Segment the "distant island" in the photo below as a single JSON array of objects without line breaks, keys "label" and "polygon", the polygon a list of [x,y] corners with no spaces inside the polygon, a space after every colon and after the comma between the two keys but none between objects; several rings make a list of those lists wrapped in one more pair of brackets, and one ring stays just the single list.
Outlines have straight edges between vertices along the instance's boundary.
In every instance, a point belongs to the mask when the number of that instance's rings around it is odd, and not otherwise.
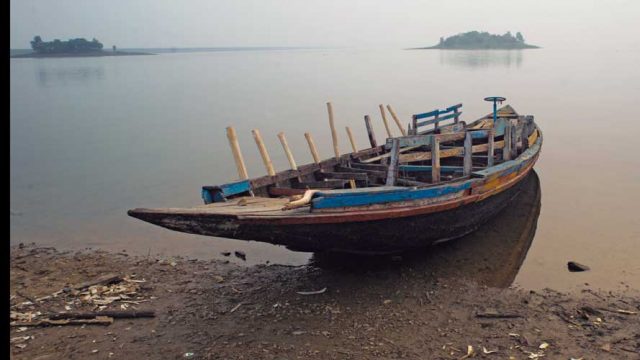
[{"label": "distant island", "polygon": [[518,31],[514,37],[509,31],[502,35],[497,35],[486,32],[471,31],[464,33],[458,34],[447,38],[441,37],[439,44],[430,47],[412,48],[413,49],[494,49],[527,49],[540,48],[537,46],[526,44],[523,35]]},{"label": "distant island", "polygon": [[111,52],[103,50],[103,44],[95,38],[91,41],[81,38],[71,39],[67,41],[62,41],[58,39],[49,42],[43,41],[40,36],[35,36],[33,40],[30,42],[33,52],[24,54],[14,55],[10,57],[15,58],[35,58],[58,57],[83,57],[106,56],[144,55],[154,55],[150,53],[136,52],[128,52],[118,51],[114,45]]}]

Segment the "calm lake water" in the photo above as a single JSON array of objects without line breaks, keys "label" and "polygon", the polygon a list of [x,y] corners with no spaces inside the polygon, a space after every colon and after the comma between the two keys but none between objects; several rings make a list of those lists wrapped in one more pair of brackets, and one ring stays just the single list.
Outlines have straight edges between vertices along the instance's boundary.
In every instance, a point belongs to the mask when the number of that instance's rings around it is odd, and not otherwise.
[{"label": "calm lake water", "polygon": [[[312,162],[303,134],[311,131],[323,157],[331,157],[332,151],[325,102],[332,101],[344,152],[348,146],[344,126],[351,126],[360,149],[368,143],[362,115],[371,114],[380,141],[384,131],[377,104],[391,104],[406,123],[412,114],[463,102],[463,120],[471,121],[491,111],[483,97],[500,94],[521,114],[533,114],[546,137],[537,167],[542,197],[534,239],[514,283],[532,289],[547,287],[563,290],[578,290],[588,283],[593,287],[608,289],[640,288],[640,154],[638,148],[640,85],[640,51],[621,50],[437,51],[318,49],[311,50],[233,51],[164,54],[153,56],[10,60],[10,169],[11,243],[32,242],[66,249],[99,248],[141,254],[181,255],[204,258],[221,257],[221,251],[245,250],[248,263],[304,264],[312,256],[269,245],[183,234],[167,230],[127,217],[126,210],[136,207],[175,207],[201,204],[200,187],[234,180],[236,172],[225,134],[225,126],[235,125],[251,177],[266,173],[249,130],[259,128],[278,170],[287,169],[287,161],[275,134],[284,130],[298,164]],[[591,272],[569,274],[565,265],[570,259],[591,266]]]}]

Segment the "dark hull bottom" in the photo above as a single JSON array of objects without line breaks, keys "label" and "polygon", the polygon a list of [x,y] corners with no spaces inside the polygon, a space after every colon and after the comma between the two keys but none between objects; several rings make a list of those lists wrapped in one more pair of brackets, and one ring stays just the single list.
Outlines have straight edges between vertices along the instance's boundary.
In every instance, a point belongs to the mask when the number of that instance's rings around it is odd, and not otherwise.
[{"label": "dark hull bottom", "polygon": [[432,244],[460,237],[472,232],[506,206],[519,192],[527,178],[523,178],[511,187],[498,194],[477,202],[446,211],[409,217],[373,221],[327,224],[264,225],[239,221],[233,218],[217,216],[156,215],[158,214],[133,215],[141,219],[171,229],[190,233],[283,245],[292,250],[310,252],[329,251],[359,253],[387,253],[428,246]]}]

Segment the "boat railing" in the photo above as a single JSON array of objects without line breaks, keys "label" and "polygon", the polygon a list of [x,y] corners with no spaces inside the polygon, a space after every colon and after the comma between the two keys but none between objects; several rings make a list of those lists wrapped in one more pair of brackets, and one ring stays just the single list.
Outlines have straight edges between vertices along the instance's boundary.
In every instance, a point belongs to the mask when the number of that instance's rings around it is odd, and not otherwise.
[{"label": "boat railing", "polygon": [[[462,107],[462,103],[453,105],[441,110],[437,109],[429,112],[418,114],[414,114],[412,117],[411,127],[409,131],[410,134],[415,135],[421,134],[438,129],[442,121],[453,120],[454,125],[459,122],[459,118],[462,113],[460,109]],[[420,129],[433,124],[434,125],[433,129],[425,130]]]}]

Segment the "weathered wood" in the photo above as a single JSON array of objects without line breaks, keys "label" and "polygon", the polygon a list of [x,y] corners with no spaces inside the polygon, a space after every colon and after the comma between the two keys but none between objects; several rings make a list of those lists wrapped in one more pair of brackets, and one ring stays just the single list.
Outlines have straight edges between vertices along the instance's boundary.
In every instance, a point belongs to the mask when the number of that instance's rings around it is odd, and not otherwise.
[{"label": "weathered wood", "polygon": [[300,195],[304,194],[306,190],[304,189],[298,189],[283,187],[269,186],[268,189],[268,194],[271,196],[287,196]]},{"label": "weathered wood", "polygon": [[464,142],[464,148],[463,171],[463,176],[469,176],[471,172],[472,168],[472,137],[470,132],[466,132],[466,134]]},{"label": "weathered wood", "polygon": [[435,136],[431,136],[431,153],[432,179],[432,183],[440,183],[440,139]]},{"label": "weathered wood", "polygon": [[357,152],[357,148],[355,142],[354,137],[351,131],[350,127],[346,126],[345,128],[352,147],[352,149],[354,153]]},{"label": "weathered wood", "polygon": [[407,132],[402,126],[399,119],[396,114],[392,107],[389,105],[387,105],[387,108],[395,122],[401,132],[403,136],[407,136]]},{"label": "weathered wood", "polygon": [[322,179],[343,179],[347,180],[352,179],[360,181],[367,181],[368,177],[366,173],[362,172],[321,172],[317,175]]},{"label": "weathered wood", "polygon": [[305,133],[304,135],[306,139],[310,149],[315,164],[319,164],[320,163],[320,159],[314,142],[312,138],[310,133]]},{"label": "weathered wood", "polygon": [[387,171],[386,186],[394,186],[398,175],[398,170],[399,152],[400,148],[399,143],[399,138],[394,138],[392,142],[391,155],[388,169]]},{"label": "weathered wood", "polygon": [[297,184],[292,185],[293,188],[303,188],[318,189],[322,188],[327,189],[340,188],[344,188],[345,184],[349,184],[349,180],[341,179],[327,179],[323,181],[304,182]]},{"label": "weathered wood", "polygon": [[384,125],[388,136],[390,139],[392,136],[388,123],[386,116],[385,110],[382,104],[379,104],[379,107]]},{"label": "weathered wood", "polygon": [[511,159],[511,153],[512,139],[511,141],[512,133],[511,128],[512,126],[510,121],[507,121],[505,125],[504,137],[503,160],[507,161]]},{"label": "weathered wood", "polygon": [[281,132],[277,134],[277,135],[282,145],[289,163],[292,170],[297,170],[297,166],[287,142],[285,135],[283,132]]},{"label": "weathered wood", "polygon": [[48,326],[77,325],[111,325],[113,322],[113,318],[104,316],[100,316],[95,318],[89,319],[76,319],[56,320],[44,319],[36,321],[26,322],[11,322],[10,325],[12,327],[25,327]]},{"label": "weathered wood", "polygon": [[253,129],[252,132],[254,138],[257,145],[267,172],[271,176],[275,176],[276,173],[270,158],[258,129]]},{"label": "weathered wood", "polygon": [[371,147],[373,148],[377,147],[377,143],[371,121],[368,115],[365,115],[364,118],[367,131]]},{"label": "weathered wood", "polygon": [[327,107],[329,119],[329,124],[330,124],[333,147],[335,157],[337,160],[340,156],[337,133],[334,122],[334,117],[333,110],[331,102],[327,102]]},{"label": "weathered wood", "polygon": [[137,310],[121,311],[115,310],[103,310],[105,311],[93,312],[63,312],[51,314],[47,317],[51,320],[74,319],[93,319],[98,317],[103,316],[114,318],[146,318],[155,317],[155,312],[151,310],[143,310],[139,311]]},{"label": "weathered wood", "polygon": [[487,154],[487,167],[490,167],[494,165],[495,141],[494,136],[495,138],[495,131],[494,129],[490,129],[488,139],[488,144],[487,142],[488,147]]},{"label": "weathered wood", "polygon": [[517,156],[518,149],[516,148],[518,147],[517,142],[518,141],[517,134],[518,127],[514,119],[511,124],[511,159],[515,159]]},{"label": "weathered wood", "polygon": [[83,290],[92,286],[97,285],[107,285],[121,282],[124,279],[119,275],[111,273],[110,274],[106,274],[99,277],[93,280],[88,281],[74,285],[70,288],[77,290]]},{"label": "weathered wood", "polygon": [[228,138],[233,155],[239,177],[241,179],[249,179],[248,174],[238,142],[236,133],[234,127],[227,127],[226,129]]}]

